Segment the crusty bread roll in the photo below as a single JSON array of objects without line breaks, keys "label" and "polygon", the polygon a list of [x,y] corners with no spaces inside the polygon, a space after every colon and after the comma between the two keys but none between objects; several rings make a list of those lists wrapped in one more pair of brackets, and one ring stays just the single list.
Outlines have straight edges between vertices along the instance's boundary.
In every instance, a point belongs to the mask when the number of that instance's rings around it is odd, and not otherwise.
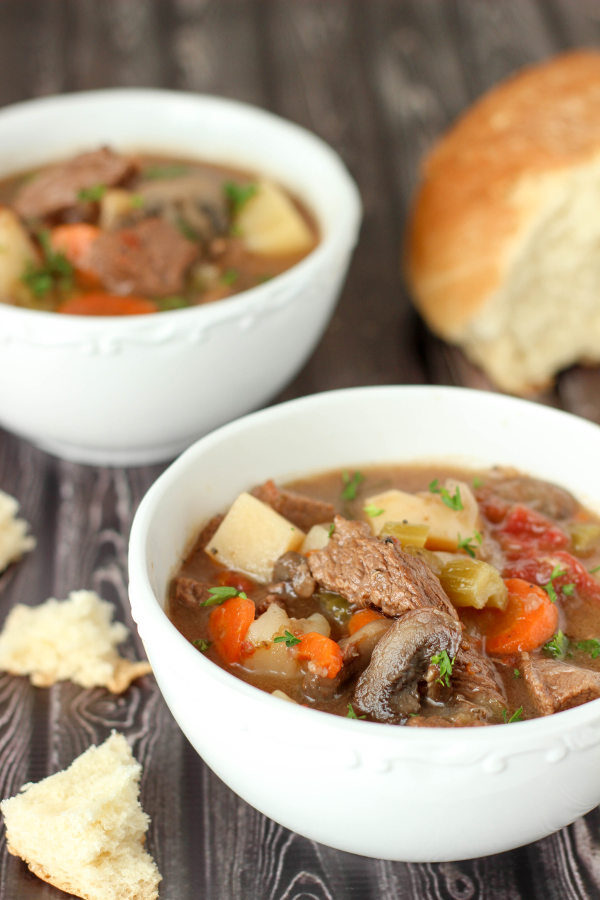
[{"label": "crusty bread roll", "polygon": [[28,532],[28,523],[24,520],[17,517],[19,505],[16,499],[0,490],[0,573],[11,563],[19,559],[22,555],[35,547],[36,540]]},{"label": "crusty bread roll", "polygon": [[0,671],[7,671],[14,675],[28,675],[35,686],[47,687],[59,681],[68,679],[86,688],[102,686],[117,694],[125,691],[133,680],[152,671],[148,662],[136,662],[120,657],[116,647],[128,637],[128,630],[122,622],[112,622],[115,609],[112,604],[102,599],[93,591],[80,590],[72,592],[67,600],[60,601],[52,598],[35,607],[18,604],[12,608],[0,635]]},{"label": "crusty bread roll", "polygon": [[23,859],[34,874],[64,891],[87,900],[156,900],[161,877],[153,860],[143,846],[149,820],[138,801],[141,767],[132,754],[126,738],[114,732],[102,745],[90,747],[65,770],[50,776],[35,784],[26,784],[15,797],[2,801],[0,809],[5,818],[8,851]]},{"label": "crusty bread roll", "polygon": [[433,331],[459,346],[504,390],[524,395],[548,385],[559,370],[578,361],[600,362],[600,52],[576,51],[527,68],[491,90],[469,109],[437,144],[426,159],[407,233],[407,276],[417,306]]}]

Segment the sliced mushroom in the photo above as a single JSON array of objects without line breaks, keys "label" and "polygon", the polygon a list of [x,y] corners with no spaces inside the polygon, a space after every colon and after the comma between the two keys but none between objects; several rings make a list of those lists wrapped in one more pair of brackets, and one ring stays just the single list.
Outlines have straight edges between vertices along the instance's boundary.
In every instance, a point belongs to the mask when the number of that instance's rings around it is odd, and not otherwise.
[{"label": "sliced mushroom", "polygon": [[300,553],[293,551],[288,551],[276,560],[273,570],[273,577],[276,582],[283,581],[290,585],[296,595],[303,598],[311,597],[316,588],[316,583],[311,574],[306,558]]},{"label": "sliced mushroom", "polygon": [[180,228],[186,236],[206,242],[226,233],[228,228],[228,211],[226,198],[222,186],[218,180],[200,173],[194,173],[187,176],[143,183],[135,190],[141,199],[141,209],[145,215],[158,215]]},{"label": "sliced mushroom", "polygon": [[397,619],[376,645],[369,665],[360,678],[354,693],[354,703],[363,712],[379,722],[397,722],[420,710],[419,684],[425,681],[432,656],[445,650],[450,658],[454,658],[458,651],[461,639],[461,624],[441,610],[427,608],[408,611]]}]

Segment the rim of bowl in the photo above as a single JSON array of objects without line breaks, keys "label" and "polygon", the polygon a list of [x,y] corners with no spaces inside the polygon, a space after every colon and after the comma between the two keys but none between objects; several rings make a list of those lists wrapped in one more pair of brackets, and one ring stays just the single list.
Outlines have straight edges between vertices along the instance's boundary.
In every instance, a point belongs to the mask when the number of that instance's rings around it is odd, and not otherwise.
[{"label": "rim of bowl", "polygon": [[[132,103],[141,100],[213,107],[253,116],[260,121],[293,134],[310,146],[327,161],[338,180],[338,188],[344,209],[333,227],[321,237],[317,245],[308,255],[288,269],[265,282],[213,303],[160,312],[160,321],[170,321],[175,315],[179,324],[198,316],[198,311],[213,324],[251,312],[257,307],[263,308],[266,296],[279,294],[275,289],[301,277],[310,278],[312,272],[321,266],[323,258],[336,250],[338,245],[347,245],[350,252],[357,242],[362,216],[362,203],[358,187],[342,158],[326,141],[310,130],[270,111],[246,102],[215,95],[167,89],[145,88],[117,88],[77,91],[26,100],[0,108],[0,134],[3,121],[23,119],[52,107],[65,108],[86,101]],[[148,315],[110,316],[84,316],[62,313],[58,321],[83,324],[88,328],[100,330],[109,323],[132,329],[148,322]],[[45,325],[56,320],[57,313],[0,303],[0,315]],[[324,224],[310,204],[310,210],[322,230]],[[10,177],[11,172],[3,172],[0,177]],[[278,179],[287,190],[285,179]],[[268,169],[256,173],[269,175]]]},{"label": "rim of bowl", "polygon": [[[520,398],[465,387],[426,385],[386,385],[345,388],[304,396],[243,416],[205,435],[184,451],[158,478],[149,488],[137,509],[131,528],[128,559],[130,583],[136,583],[136,600],[131,605],[135,621],[150,622],[151,627],[163,629],[179,653],[189,660],[195,659],[200,672],[253,703],[278,704],[272,708],[280,716],[307,716],[320,726],[332,729],[351,729],[355,738],[362,736],[390,742],[408,741],[436,745],[465,744],[465,728],[407,728],[376,722],[358,721],[298,704],[285,702],[231,674],[198,652],[178,630],[168,617],[150,583],[146,562],[146,536],[154,517],[155,509],[163,495],[208,447],[243,431],[247,426],[276,418],[283,412],[325,401],[335,402],[335,398],[342,395],[373,395],[377,393],[422,393],[435,391],[450,397],[462,395],[475,397],[483,395],[497,405],[542,410],[550,419],[589,425],[590,430],[600,430],[595,423],[570,413]],[[590,724],[590,720],[600,718],[600,698],[573,708],[528,720],[494,725],[491,733],[487,727],[468,728],[467,740],[471,743],[508,742],[535,750],[539,745],[530,744],[533,739],[544,740]],[[504,748],[499,745],[495,748],[500,752]]]}]

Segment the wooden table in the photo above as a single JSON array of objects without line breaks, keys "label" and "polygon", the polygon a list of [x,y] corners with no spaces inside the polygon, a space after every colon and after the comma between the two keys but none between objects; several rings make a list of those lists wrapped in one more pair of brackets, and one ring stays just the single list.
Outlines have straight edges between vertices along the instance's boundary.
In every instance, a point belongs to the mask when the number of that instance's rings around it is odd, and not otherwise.
[{"label": "wooden table", "polygon": [[[266,107],[317,132],[340,152],[359,184],[366,209],[361,239],[338,309],[318,350],[280,399],[349,385],[391,383],[489,384],[460,354],[431,337],[412,310],[399,272],[401,236],[421,154],[452,118],[482,91],[516,67],[564,48],[600,40],[600,3],[589,0],[207,0],[51,0],[0,0],[0,105],[44,94],[109,86],[157,86],[226,95]],[[113,727],[125,732],[143,766],[142,803],[153,819],[147,842],[163,873],[162,900],[299,898],[416,898],[561,900],[600,897],[600,818],[597,810],[543,841],[502,855],[465,862],[422,865],[371,860],[332,850],[288,832],[242,802],[206,768],[177,728],[150,676],[116,700],[101,690],[85,691],[67,682],[46,690],[32,688],[26,680],[0,675],[0,796],[12,795],[22,783],[61,769],[92,743],[102,741]],[[71,589],[92,588],[117,604],[119,617],[128,623],[126,540],[138,501],[163,467],[115,469],[85,467],[55,459],[7,433],[0,432],[0,487],[18,497],[38,539],[37,550],[0,577],[0,622],[15,602],[35,604],[50,596],[65,598]],[[600,421],[599,372],[573,369],[542,400]],[[5,900],[50,900],[64,895],[29,875],[24,865],[7,854],[3,829],[0,838],[0,896]],[[142,653],[138,639],[132,637],[127,653]],[[452,810],[440,810],[452,828]]]}]

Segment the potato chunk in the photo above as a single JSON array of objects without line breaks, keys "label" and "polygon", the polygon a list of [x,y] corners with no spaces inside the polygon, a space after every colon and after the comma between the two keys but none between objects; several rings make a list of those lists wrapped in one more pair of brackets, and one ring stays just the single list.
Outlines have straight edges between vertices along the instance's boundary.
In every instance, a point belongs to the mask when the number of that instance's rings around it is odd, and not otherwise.
[{"label": "potato chunk", "polygon": [[26,231],[15,213],[7,208],[0,208],[0,300],[10,303],[26,302],[31,298],[31,294],[22,281],[22,277],[26,271],[28,264],[37,262],[37,253]]},{"label": "potato chunk", "polygon": [[311,527],[304,540],[300,551],[305,554],[312,550],[322,549],[329,543],[331,524],[323,525],[319,524]]},{"label": "potato chunk", "polygon": [[248,199],[236,217],[235,223],[247,248],[250,252],[262,255],[284,255],[308,251],[315,241],[308,225],[290,198],[277,186],[271,182],[261,181],[257,186],[256,193]]},{"label": "potato chunk", "polygon": [[246,572],[259,581],[266,583],[271,579],[274,562],[284,553],[299,549],[305,537],[304,532],[276,512],[269,506],[244,491],[237,497],[206,548],[206,552],[216,561],[227,567]]},{"label": "potato chunk", "polygon": [[413,524],[425,524],[430,527],[425,546],[430,549],[453,550],[457,549],[459,540],[472,535],[477,527],[478,513],[477,504],[469,487],[465,483],[447,479],[446,488],[452,496],[459,487],[463,509],[453,510],[443,502],[439,493],[424,492],[413,494],[394,489],[367,498],[364,505],[384,511],[368,518],[375,535],[379,535],[389,522],[407,522]]}]

